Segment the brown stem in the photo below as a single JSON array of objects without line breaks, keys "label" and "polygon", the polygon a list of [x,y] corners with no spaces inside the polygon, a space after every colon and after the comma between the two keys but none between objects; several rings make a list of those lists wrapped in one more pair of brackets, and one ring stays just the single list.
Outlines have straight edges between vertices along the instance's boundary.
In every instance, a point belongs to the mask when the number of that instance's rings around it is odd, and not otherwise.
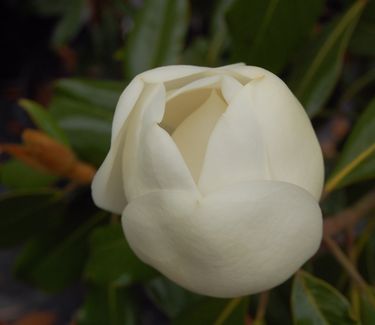
[{"label": "brown stem", "polygon": [[258,323],[261,324],[265,316],[268,303],[269,299],[269,291],[265,291],[261,293],[260,294],[259,299],[259,303],[258,304],[255,318],[254,323]]},{"label": "brown stem", "polygon": [[354,266],[349,259],[342,251],[338,244],[328,235],[324,235],[323,239],[325,244],[332,253],[336,259],[343,267],[358,286],[359,288],[364,289],[368,286],[367,285],[365,281]]}]

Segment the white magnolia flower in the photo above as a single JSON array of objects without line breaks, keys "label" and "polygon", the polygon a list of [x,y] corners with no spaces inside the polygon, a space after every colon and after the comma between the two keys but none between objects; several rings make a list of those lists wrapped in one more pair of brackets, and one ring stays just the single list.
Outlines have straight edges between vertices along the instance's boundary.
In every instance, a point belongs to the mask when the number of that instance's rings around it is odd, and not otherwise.
[{"label": "white magnolia flower", "polygon": [[93,198],[98,206],[115,213],[122,213],[122,223],[127,240],[139,258],[185,288],[206,295],[221,297],[239,296],[266,290],[286,280],[317,250],[322,237],[322,218],[318,202],[322,189],[324,172],[321,150],[309,120],[302,106],[279,78],[264,69],[239,64],[215,69],[191,66],[171,66],[154,69],[138,75],[129,85],[120,97],[113,120],[111,148],[104,162],[98,171],[92,184]]}]

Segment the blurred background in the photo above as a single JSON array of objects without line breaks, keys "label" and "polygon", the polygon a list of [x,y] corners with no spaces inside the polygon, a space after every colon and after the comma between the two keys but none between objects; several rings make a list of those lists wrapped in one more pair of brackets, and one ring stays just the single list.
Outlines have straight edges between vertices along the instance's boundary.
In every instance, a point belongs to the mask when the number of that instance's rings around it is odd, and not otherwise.
[{"label": "blurred background", "polygon": [[[0,0],[0,324],[52,325],[57,324],[108,325],[131,324],[375,324],[375,121],[375,1],[371,0],[215,0]],[[131,79],[142,71],[167,64],[189,64],[215,67],[237,62],[264,67],[283,79],[306,108],[321,143],[326,165],[326,185],[321,204],[325,215],[323,244],[318,253],[290,280],[269,292],[239,299],[214,299],[193,294],[172,283],[142,263],[133,255],[124,239],[118,216],[98,210],[91,201],[89,183],[109,148],[111,121],[118,97]],[[73,161],[76,169],[66,171]]]}]

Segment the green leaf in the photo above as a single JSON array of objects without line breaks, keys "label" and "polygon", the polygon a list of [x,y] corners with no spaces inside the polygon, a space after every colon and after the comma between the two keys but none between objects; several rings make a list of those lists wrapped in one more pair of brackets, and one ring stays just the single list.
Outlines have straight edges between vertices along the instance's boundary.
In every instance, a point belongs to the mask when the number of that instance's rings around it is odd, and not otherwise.
[{"label": "green leaf", "polygon": [[188,4],[187,0],[146,0],[139,13],[136,18],[135,25],[129,36],[125,50],[125,72],[128,77],[131,78],[143,71],[159,66],[176,63],[183,46],[188,22]]},{"label": "green leaf", "polygon": [[181,59],[183,64],[205,66],[207,65],[207,60],[208,42],[207,40],[201,37],[197,37],[192,43],[184,52]]},{"label": "green leaf", "polygon": [[0,183],[8,189],[35,189],[43,187],[47,187],[57,180],[57,177],[42,171],[37,170],[27,165],[20,161],[12,159],[0,165]]},{"label": "green leaf", "polygon": [[23,242],[35,234],[45,230],[47,224],[55,218],[58,210],[58,198],[60,198],[60,192],[48,189],[41,189],[37,190],[23,190],[5,193],[0,195],[0,246],[11,246]]},{"label": "green leaf", "polygon": [[186,290],[164,277],[159,277],[152,280],[145,286],[149,297],[166,315],[173,318],[183,311],[186,307],[199,300],[203,298],[198,295]]},{"label": "green leaf", "polygon": [[56,0],[52,1],[48,0],[34,0],[32,3],[32,9],[39,15],[49,16],[53,16],[61,14],[64,10],[64,8],[66,5],[66,0]]},{"label": "green leaf", "polygon": [[236,0],[227,14],[230,34],[233,41],[234,61],[243,61],[248,64],[261,66],[270,70],[276,73],[281,71],[292,55],[312,30],[313,25],[321,11],[323,2],[322,0],[294,1],[266,0]]},{"label": "green leaf", "polygon": [[104,214],[101,212],[91,218],[87,221],[76,228],[71,230],[63,225],[56,230],[44,233],[29,241],[17,259],[14,267],[14,271],[17,277],[30,284],[48,292],[54,292],[62,290],[80,278],[85,262],[88,248],[87,237],[90,230],[99,222],[103,219]]},{"label": "green leaf", "polygon": [[370,56],[374,56],[375,54],[375,1],[368,1],[366,8],[355,30],[352,38],[350,44],[350,51],[355,54],[359,55]]},{"label": "green leaf", "polygon": [[208,324],[221,325],[244,324],[248,305],[248,298],[223,299],[213,298],[203,298],[196,303],[191,305],[180,313],[172,322],[173,325],[204,325]]},{"label": "green leaf", "polygon": [[51,113],[68,137],[72,147],[82,160],[88,161],[96,165],[100,165],[109,149],[111,133],[111,124],[114,111],[119,97],[125,85],[123,83],[111,81],[91,81],[79,79],[63,79],[56,85],[56,91],[51,104]]},{"label": "green leaf", "polygon": [[347,324],[359,324],[350,313],[350,305],[344,296],[329,284],[303,271],[299,271],[296,275],[293,282],[291,301],[294,323],[299,325],[338,324],[342,325]]},{"label": "green leaf", "polygon": [[140,324],[138,319],[139,317],[137,302],[127,289],[114,285],[110,285],[106,287],[100,287],[90,286],[88,293],[85,296],[85,301],[83,306],[79,312],[77,321],[79,325],[135,325]]},{"label": "green leaf", "polygon": [[363,325],[370,324],[375,324],[375,291],[373,288],[369,287],[367,290],[360,292],[360,317]]},{"label": "green leaf", "polygon": [[229,47],[230,41],[226,17],[228,11],[230,7],[231,7],[235,0],[219,0],[215,2],[215,7],[213,11],[212,16],[210,30],[209,44],[205,44],[209,46],[204,56],[208,64],[203,64],[203,60],[201,65],[217,66],[221,64],[220,58],[222,53]]},{"label": "green leaf", "polygon": [[61,79],[56,86],[56,90],[60,95],[64,95],[68,97],[73,98],[78,101],[81,101],[92,104],[100,109],[107,109],[111,114],[113,113],[121,93],[125,88],[126,84],[123,82],[107,80],[72,79]]},{"label": "green leaf", "polygon": [[329,97],[335,86],[342,67],[344,53],[347,48],[350,38],[365,5],[365,1],[356,1],[343,16],[325,30],[318,39],[313,41],[306,51],[301,53],[300,60],[296,62],[295,67],[291,74],[289,84],[297,97],[302,103],[310,116],[317,114]]},{"label": "green leaf", "polygon": [[107,285],[121,278],[124,282],[126,279],[128,283],[137,281],[141,281],[155,275],[156,272],[139,260],[131,250],[124,236],[121,226],[117,224],[114,224],[96,229],[91,236],[90,245],[91,249],[89,259],[86,265],[85,274],[87,278],[96,284],[103,285]]},{"label": "green leaf", "polygon": [[338,162],[330,178],[327,183],[327,189],[339,187],[363,180],[373,178],[375,177],[375,99],[373,99],[357,121],[343,149]]},{"label": "green leaf", "polygon": [[46,108],[35,102],[31,100],[25,99],[21,99],[19,102],[20,106],[24,108],[31,118],[37,127],[42,130],[53,138],[66,145],[68,145],[68,140],[66,136],[59,126],[55,119],[51,115]]},{"label": "green leaf", "polygon": [[62,12],[62,16],[57,25],[52,37],[52,45],[56,47],[62,46],[67,43],[74,38],[79,30],[83,24],[84,13],[85,7],[85,0],[66,0]]}]

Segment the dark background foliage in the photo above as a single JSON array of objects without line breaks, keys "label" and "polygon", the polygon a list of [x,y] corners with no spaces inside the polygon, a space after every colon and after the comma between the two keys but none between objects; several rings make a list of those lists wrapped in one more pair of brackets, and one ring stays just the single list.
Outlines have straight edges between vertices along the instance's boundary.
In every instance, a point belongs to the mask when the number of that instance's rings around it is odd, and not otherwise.
[{"label": "dark background foliage", "polygon": [[[83,325],[162,324],[375,324],[375,186],[375,104],[374,93],[375,71],[375,0],[212,0],[1,0],[0,5],[0,230],[0,324],[79,324]],[[321,204],[325,215],[323,244],[318,253],[290,280],[269,292],[231,300],[203,297],[182,289],[139,261],[130,250],[124,238],[118,216],[98,210],[91,201],[89,183],[95,168],[99,166],[108,150],[112,115],[120,93],[135,75],[153,67],[170,64],[186,64],[218,66],[236,62],[262,66],[279,75],[289,86],[307,110],[321,143],[326,165],[326,185]],[[73,158],[79,172],[68,174],[63,169],[68,158]],[[27,132],[31,128],[40,133]]]}]

